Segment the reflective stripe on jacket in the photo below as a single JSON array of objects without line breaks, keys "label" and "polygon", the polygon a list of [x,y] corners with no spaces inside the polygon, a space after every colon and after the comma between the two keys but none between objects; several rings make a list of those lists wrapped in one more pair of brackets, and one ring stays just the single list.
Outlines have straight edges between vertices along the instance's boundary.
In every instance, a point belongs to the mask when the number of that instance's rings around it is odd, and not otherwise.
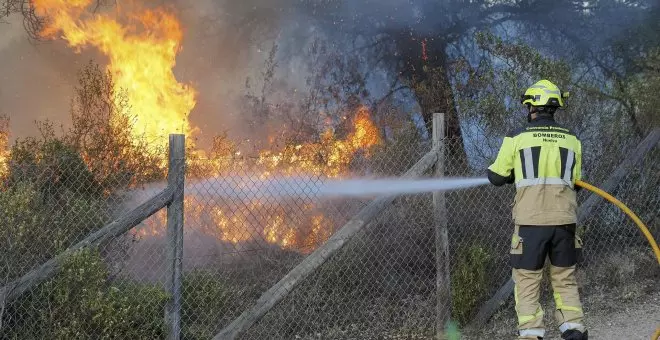
[{"label": "reflective stripe on jacket", "polygon": [[556,225],[576,223],[577,215],[577,206],[574,185],[575,181],[581,178],[582,149],[580,140],[568,129],[563,127],[550,118],[535,119],[525,127],[508,135],[504,139],[495,161],[488,169],[488,176],[491,183],[498,186],[507,183],[516,183],[516,195],[514,200],[513,215],[516,225]]}]

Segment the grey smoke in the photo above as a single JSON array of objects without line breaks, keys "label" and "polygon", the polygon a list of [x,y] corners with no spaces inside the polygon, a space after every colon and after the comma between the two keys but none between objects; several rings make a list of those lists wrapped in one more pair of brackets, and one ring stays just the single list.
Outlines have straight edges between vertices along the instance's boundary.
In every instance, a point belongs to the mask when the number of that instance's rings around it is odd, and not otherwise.
[{"label": "grey smoke", "polygon": [[[237,102],[244,90],[245,77],[251,76],[257,88],[264,61],[273,42],[280,43],[280,78],[291,88],[305,89],[305,71],[301,69],[304,49],[313,36],[325,37],[340,47],[360,35],[373,36],[374,32],[406,32],[441,37],[456,18],[469,24],[475,14],[470,8],[515,2],[484,1],[388,0],[244,0],[201,0],[197,1],[167,0],[160,3],[174,4],[183,23],[184,31],[183,51],[177,60],[176,75],[181,82],[194,84],[200,92],[198,104],[191,114],[191,121],[203,130],[202,143],[223,131],[229,132],[230,137],[247,138],[253,133],[244,124],[246,113],[241,112]],[[2,24],[0,39],[0,99],[0,114],[10,115],[13,138],[34,134],[36,130],[33,120],[49,119],[67,125],[69,118],[69,104],[76,81],[76,73],[91,57],[102,64],[105,60],[91,49],[78,56],[61,41],[32,45],[28,41],[20,17],[16,15],[7,19],[10,24]],[[595,44],[606,45],[607,37],[616,36],[644,18],[649,8],[658,7],[651,1],[637,1],[625,11],[621,11],[621,1],[582,2],[602,5],[598,11],[590,13],[581,20],[575,20],[575,1],[536,1],[538,6],[545,5],[542,16],[533,16],[536,20],[552,20],[556,26]],[[570,46],[557,47],[554,34],[539,42],[540,47],[547,46],[557,54],[572,53]],[[527,36],[521,28],[517,34]]]}]

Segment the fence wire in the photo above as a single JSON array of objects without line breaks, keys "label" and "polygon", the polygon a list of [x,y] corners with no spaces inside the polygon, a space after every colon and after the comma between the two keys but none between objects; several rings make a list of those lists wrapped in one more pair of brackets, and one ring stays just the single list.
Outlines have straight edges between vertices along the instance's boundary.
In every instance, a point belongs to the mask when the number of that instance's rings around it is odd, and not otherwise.
[{"label": "fence wire", "polygon": [[[42,276],[45,263],[134,208],[131,202],[139,198],[127,193],[144,182],[159,178],[140,166],[124,167],[125,163],[115,163],[112,154],[96,161],[85,160],[84,154],[63,142],[55,140],[29,140],[14,147],[11,156],[0,174],[0,285],[4,288],[0,305],[0,339],[91,339],[120,338],[161,338],[165,335],[162,327],[163,307],[167,297],[162,287],[163,262],[154,261],[153,254],[158,254],[163,250],[144,241],[144,236],[135,229],[84,251],[76,252],[64,261],[58,274],[42,283],[31,287],[15,299],[7,298],[16,290],[8,284],[32,272],[32,278]],[[140,253],[133,248],[140,243]],[[159,177],[165,178],[166,170]]]},{"label": "fence wire", "polygon": [[[319,199],[316,194],[330,170],[332,176],[400,176],[432,148],[428,129],[411,129],[366,150],[334,154],[331,144],[306,152],[307,145],[284,152],[250,157],[226,156],[209,159],[189,158],[185,200],[181,337],[185,339],[210,339],[256,303],[260,296],[292,270],[372,201],[373,197]],[[437,306],[434,206],[431,193],[399,196],[331,257],[238,338],[247,339],[337,339],[432,338],[436,333],[436,315],[440,309],[450,314],[463,327],[491,295],[509,279],[508,250],[512,229],[511,206],[515,188],[487,186],[446,193],[452,304]],[[166,210],[162,210],[129,232],[68,259],[59,274],[0,307],[0,339],[91,339],[116,338],[165,339],[164,307],[169,298],[164,285],[166,269]],[[14,157],[5,170],[0,195],[0,281],[3,286],[31,271],[166,187],[166,169],[141,177],[139,172],[107,172],[89,166],[89,161],[69,150],[43,147],[36,156]],[[646,241],[625,215],[602,201],[581,224],[585,248],[581,268],[595,277],[615,268],[614,284],[624,284],[623,277],[631,274],[614,259],[632,259],[633,251],[652,260]],[[645,156],[642,164],[628,172],[612,193],[631,207],[648,224],[657,239],[660,201],[660,150],[656,148]],[[480,177],[495,154],[482,151],[482,144],[445,140],[447,153],[444,162],[447,176]],[[585,180],[596,185],[602,184],[626,154],[620,145],[585,145]],[[581,203],[591,194],[583,190],[578,197]],[[269,181],[281,177],[296,178],[288,182]],[[433,177],[433,169],[428,169],[421,177]],[[463,136],[473,141],[487,139]]]}]

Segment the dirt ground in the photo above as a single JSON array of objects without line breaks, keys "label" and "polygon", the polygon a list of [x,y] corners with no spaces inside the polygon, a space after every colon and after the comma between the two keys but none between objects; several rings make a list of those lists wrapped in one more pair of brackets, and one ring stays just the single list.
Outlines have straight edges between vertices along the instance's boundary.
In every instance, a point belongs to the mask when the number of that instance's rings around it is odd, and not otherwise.
[{"label": "dirt ground", "polygon": [[590,339],[627,339],[634,340],[639,339],[650,340],[657,327],[660,327],[660,291],[657,291],[646,298],[636,302],[623,305],[618,311],[602,313],[594,310],[588,317]]},{"label": "dirt ground", "polygon": [[[589,330],[589,340],[649,340],[660,326],[660,283],[653,281],[644,281],[615,291],[606,291],[590,292],[584,295],[583,301],[585,312],[585,321]],[[488,324],[484,332],[477,334],[465,334],[464,339],[516,339],[514,306],[510,301],[506,307],[496,314]],[[556,339],[561,339],[557,326],[552,318],[552,303],[545,299],[544,307],[547,330],[545,340]]]}]

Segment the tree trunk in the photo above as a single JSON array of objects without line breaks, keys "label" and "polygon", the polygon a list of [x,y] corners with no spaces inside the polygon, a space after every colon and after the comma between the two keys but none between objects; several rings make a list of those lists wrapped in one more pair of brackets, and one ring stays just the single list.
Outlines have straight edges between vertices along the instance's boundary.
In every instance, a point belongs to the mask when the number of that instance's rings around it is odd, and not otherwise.
[{"label": "tree trunk", "polygon": [[[423,39],[421,44],[413,44],[409,46],[407,66],[403,76],[407,78],[417,102],[420,107],[422,116],[429,135],[431,135],[433,113],[438,112],[444,113],[446,130],[444,134],[447,154],[449,164],[446,168],[446,176],[463,176],[468,175],[468,164],[461,131],[459,118],[456,109],[455,100],[447,72],[447,57],[444,52],[446,44],[435,40],[432,49],[433,53],[427,51],[427,39]],[[414,49],[419,49],[421,45],[421,53],[413,53]]]},{"label": "tree trunk", "polygon": [[430,135],[430,130],[433,113],[438,112],[445,114],[445,130],[444,135],[447,148],[447,159],[449,163],[446,167],[445,172],[447,176],[467,176],[469,171],[466,153],[459,121],[454,105],[453,97],[450,91],[446,92],[439,91],[434,94],[415,94],[420,105],[422,116]]}]

